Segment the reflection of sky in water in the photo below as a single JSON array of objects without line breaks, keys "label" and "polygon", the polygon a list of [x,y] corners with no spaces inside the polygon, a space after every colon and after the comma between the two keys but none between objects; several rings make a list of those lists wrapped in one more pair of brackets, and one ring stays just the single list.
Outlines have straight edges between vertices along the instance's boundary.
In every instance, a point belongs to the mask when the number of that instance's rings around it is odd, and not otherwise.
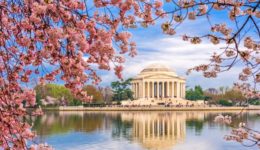
[{"label": "reflection of sky in water", "polygon": [[[125,150],[133,150],[152,149],[157,150],[162,149],[185,150],[234,150],[232,149],[241,150],[247,149],[249,150],[258,149],[255,147],[247,148],[238,143],[225,141],[222,137],[230,133],[230,128],[222,125],[218,125],[213,122],[214,118],[218,113],[200,112],[124,112],[120,113],[115,112],[99,113],[68,112],[64,113],[60,112],[49,112],[40,118],[34,119],[34,128],[40,136],[38,137],[41,142],[46,142],[50,145],[59,150],[81,150],[85,149],[96,150],[114,149]],[[242,120],[246,121],[254,128],[260,126],[260,117],[255,115],[253,112],[249,114],[243,114],[242,118],[234,120],[235,124],[237,124]]]}]

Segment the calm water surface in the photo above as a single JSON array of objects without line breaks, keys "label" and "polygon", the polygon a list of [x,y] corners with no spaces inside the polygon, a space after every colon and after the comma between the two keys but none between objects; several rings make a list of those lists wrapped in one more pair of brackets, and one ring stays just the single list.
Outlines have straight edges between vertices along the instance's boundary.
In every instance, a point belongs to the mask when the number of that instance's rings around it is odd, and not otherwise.
[{"label": "calm water surface", "polygon": [[[258,149],[257,146],[251,147],[242,146],[240,143],[224,141],[223,137],[231,132],[231,128],[224,125],[220,125],[213,122],[214,118],[220,112],[103,112],[47,112],[42,116],[37,118],[33,118],[34,124],[34,128],[38,135],[38,142],[46,142],[50,145],[59,150],[142,150],[148,149],[157,150],[232,150],[251,150]],[[260,127],[260,116],[256,114],[260,112],[253,111],[253,112],[244,113],[233,121],[235,125],[242,121],[247,122],[249,126],[256,129]],[[225,114],[237,114],[235,113],[222,113]]]}]

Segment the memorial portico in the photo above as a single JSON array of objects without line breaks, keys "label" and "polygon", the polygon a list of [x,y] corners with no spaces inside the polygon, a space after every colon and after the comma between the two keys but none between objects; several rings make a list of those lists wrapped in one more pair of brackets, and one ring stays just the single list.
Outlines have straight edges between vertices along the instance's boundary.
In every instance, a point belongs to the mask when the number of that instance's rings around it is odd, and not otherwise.
[{"label": "memorial portico", "polygon": [[139,74],[133,79],[131,83],[132,85],[132,90],[134,94],[134,98],[137,99],[164,99],[168,98],[175,99],[184,99],[185,97],[185,85],[186,81],[185,78],[179,76],[172,70],[170,68],[160,64],[153,64],[142,70],[140,74]]}]

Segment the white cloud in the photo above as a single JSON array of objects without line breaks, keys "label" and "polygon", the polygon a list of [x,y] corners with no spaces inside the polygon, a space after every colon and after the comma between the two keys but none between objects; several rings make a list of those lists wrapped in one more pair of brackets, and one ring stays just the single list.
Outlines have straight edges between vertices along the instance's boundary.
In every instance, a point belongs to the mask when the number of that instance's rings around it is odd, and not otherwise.
[{"label": "white cloud", "polygon": [[[144,68],[150,64],[155,63],[160,63],[165,64],[174,70],[178,74],[187,78],[187,82],[188,86],[192,87],[195,85],[201,85],[205,88],[223,86],[231,86],[237,79],[238,72],[240,71],[240,68],[233,68],[231,71],[220,74],[218,78],[214,79],[207,79],[202,76],[201,73],[193,73],[188,76],[185,75],[186,71],[190,68],[204,63],[208,63],[210,57],[213,52],[224,46],[223,43],[217,46],[206,42],[196,45],[191,44],[188,42],[182,41],[180,38],[166,37],[160,39],[140,40],[140,38],[137,42],[138,46],[138,55],[133,58],[127,57],[126,59],[125,68],[123,72],[124,78],[134,77],[136,75]],[[101,84],[108,84],[112,81],[117,79],[112,71],[101,76],[103,80]]]}]

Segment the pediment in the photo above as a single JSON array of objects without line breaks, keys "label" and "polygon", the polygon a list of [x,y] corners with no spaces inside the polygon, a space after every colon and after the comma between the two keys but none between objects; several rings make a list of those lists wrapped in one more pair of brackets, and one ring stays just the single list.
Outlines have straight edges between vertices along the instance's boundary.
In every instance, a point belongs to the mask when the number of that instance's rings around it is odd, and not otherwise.
[{"label": "pediment", "polygon": [[155,75],[148,75],[143,77],[146,79],[168,79],[177,78],[179,77],[171,75],[163,74],[157,74]]}]

